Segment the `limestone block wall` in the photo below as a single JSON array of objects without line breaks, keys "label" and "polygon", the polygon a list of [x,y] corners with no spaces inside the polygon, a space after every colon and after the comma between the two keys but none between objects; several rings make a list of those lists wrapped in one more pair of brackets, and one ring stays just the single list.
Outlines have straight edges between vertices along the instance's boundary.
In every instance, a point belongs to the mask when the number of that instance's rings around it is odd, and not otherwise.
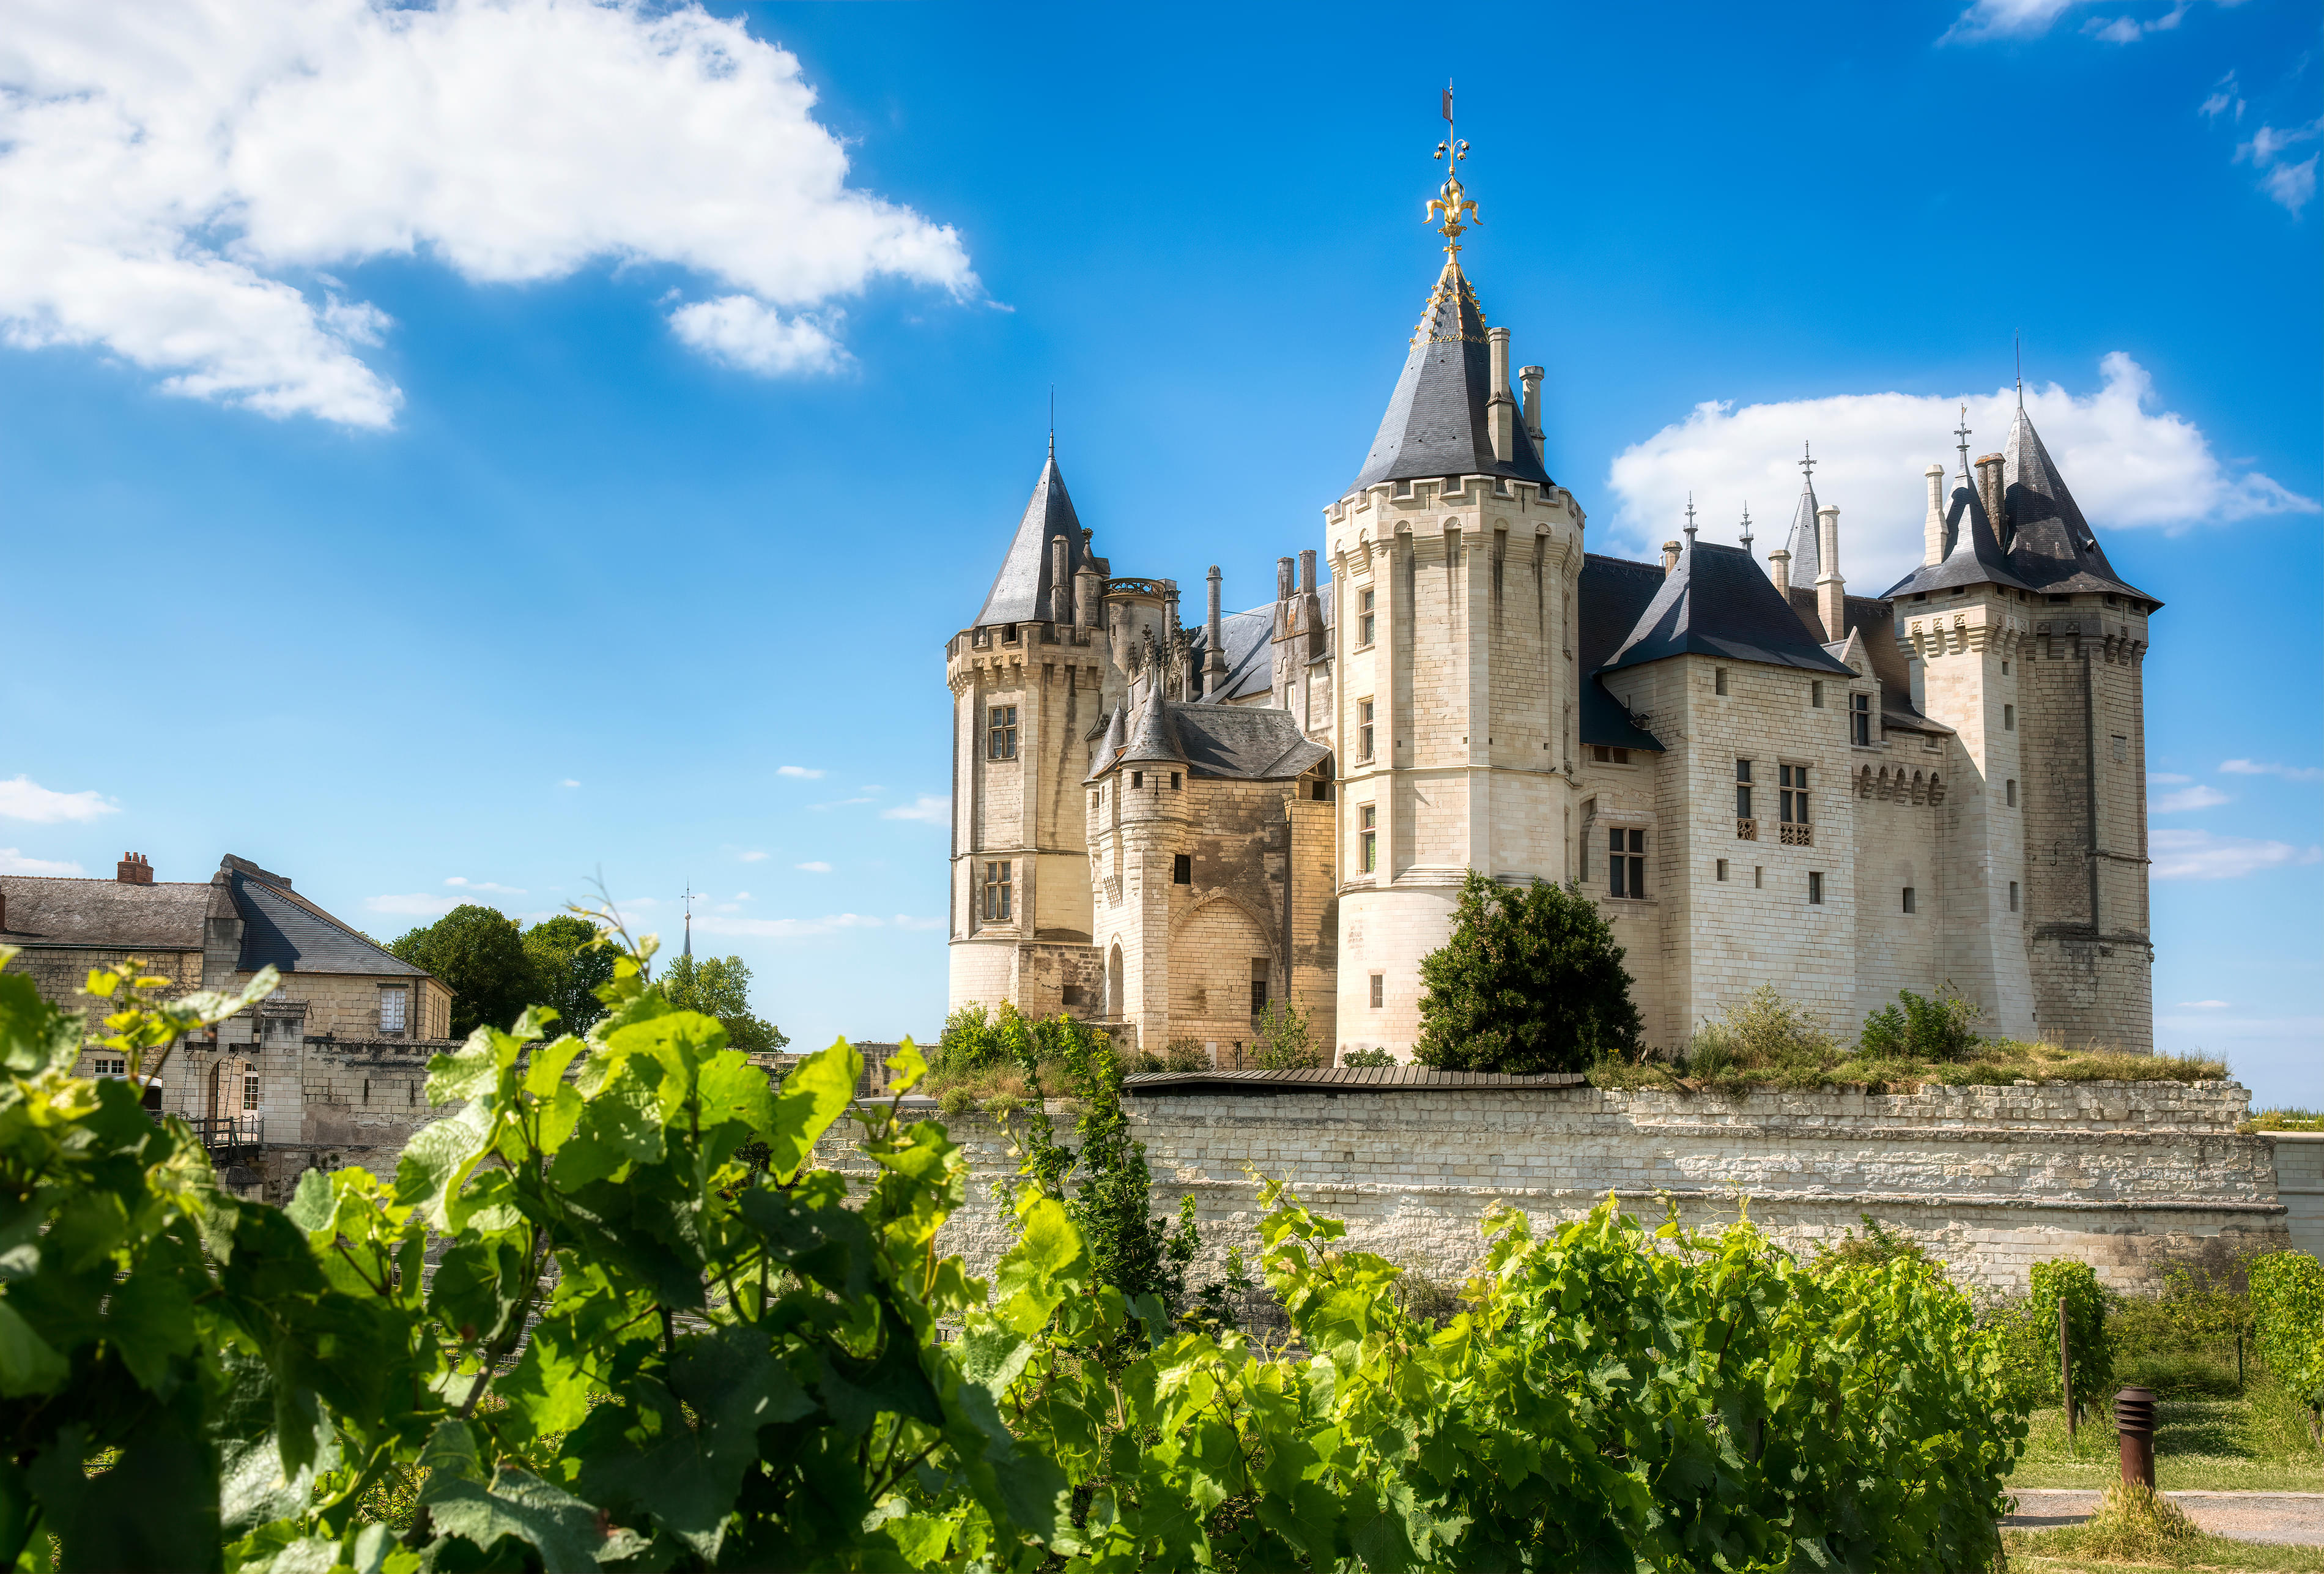
[{"label": "limestone block wall", "polygon": [[2292,1246],[2324,1259],[2324,1133],[2280,1133],[2265,1134],[2272,1145],[2277,1191],[2287,1210],[2287,1225]]},{"label": "limestone block wall", "polygon": [[[1482,1255],[1478,1223],[1492,1203],[1505,1199],[1541,1223],[1581,1215],[1611,1190],[1627,1209],[1658,1218],[1666,1202],[1693,1225],[1732,1220],[1740,1210],[1797,1252],[1839,1238],[1868,1215],[1924,1243],[1962,1283],[1984,1295],[2023,1292],[2032,1263],[2058,1255],[2087,1259],[2114,1289],[2153,1288],[2163,1266],[2245,1245],[2289,1242],[2271,1143],[2235,1134],[2248,1096],[2235,1084],[2093,1083],[1877,1095],[1843,1090],[1753,1095],[1731,1101],[1655,1092],[1510,1089],[1132,1097],[1131,1119],[1155,1173],[1157,1213],[1194,1195],[1208,1255],[1257,1247],[1258,1194],[1246,1167],[1287,1179],[1312,1207],[1349,1221],[1351,1243],[1440,1278],[1464,1277]],[[977,1171],[942,1243],[983,1272],[1009,1242],[989,1181],[1015,1172],[1004,1134],[991,1121],[971,1116],[950,1123]],[[847,1171],[866,1169],[842,1140],[827,1140],[819,1159]]]}]

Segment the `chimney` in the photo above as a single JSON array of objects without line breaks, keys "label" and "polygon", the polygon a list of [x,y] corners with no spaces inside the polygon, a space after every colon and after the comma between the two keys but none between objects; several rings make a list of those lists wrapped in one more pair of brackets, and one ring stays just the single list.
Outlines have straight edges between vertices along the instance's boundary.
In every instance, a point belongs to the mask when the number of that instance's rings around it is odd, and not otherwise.
[{"label": "chimney", "polygon": [[1774,585],[1779,596],[1788,598],[1790,585],[1790,573],[1791,555],[1787,549],[1779,549],[1768,555]]},{"label": "chimney", "polygon": [[1207,575],[1208,590],[1206,628],[1206,650],[1204,663],[1203,692],[1206,696],[1215,693],[1222,686],[1227,671],[1222,646],[1222,574],[1218,565],[1211,565]]},{"label": "chimney", "polygon": [[1277,558],[1277,601],[1287,601],[1294,593],[1295,577],[1295,558],[1286,555]]},{"label": "chimney", "polygon": [[1100,603],[1104,581],[1086,558],[1074,577],[1075,620],[1081,626],[1095,628],[1101,622]]},{"label": "chimney", "polygon": [[1488,329],[1489,367],[1488,423],[1495,459],[1507,463],[1514,458],[1516,449],[1515,436],[1517,415],[1517,404],[1509,391],[1508,347],[1510,330],[1506,327]]},{"label": "chimney", "polygon": [[1544,369],[1538,366],[1527,366],[1519,369],[1517,375],[1523,390],[1523,418],[1526,431],[1538,448],[1544,439],[1540,421],[1540,388],[1545,376]]},{"label": "chimney", "polygon": [[1924,526],[1924,566],[1933,566],[1941,562],[1945,555],[1944,472],[1941,465],[1931,464],[1924,471],[1928,497]]},{"label": "chimney", "polygon": [[1665,577],[1674,571],[1679,560],[1682,550],[1679,542],[1675,541],[1669,541],[1663,543],[1663,560]]},{"label": "chimney", "polygon": [[2004,470],[2005,459],[2001,454],[1996,453],[1979,458],[1976,462],[1978,493],[1988,523],[1997,540],[2003,532]]},{"label": "chimney", "polygon": [[1316,551],[1313,549],[1306,549],[1298,553],[1298,589],[1301,594],[1313,594],[1316,589],[1315,580]]},{"label": "chimney", "polygon": [[1818,509],[1818,536],[1821,569],[1816,583],[1819,613],[1828,641],[1837,642],[1845,638],[1844,580],[1839,570],[1838,524],[1840,511],[1836,505],[1825,505]]},{"label": "chimney", "polygon": [[1069,625],[1074,620],[1073,589],[1068,572],[1070,551],[1068,539],[1061,533],[1050,538],[1051,572],[1050,606],[1047,609],[1052,623]]},{"label": "chimney", "polygon": [[126,884],[149,885],[154,882],[151,865],[142,853],[125,852],[116,866],[116,882]]}]

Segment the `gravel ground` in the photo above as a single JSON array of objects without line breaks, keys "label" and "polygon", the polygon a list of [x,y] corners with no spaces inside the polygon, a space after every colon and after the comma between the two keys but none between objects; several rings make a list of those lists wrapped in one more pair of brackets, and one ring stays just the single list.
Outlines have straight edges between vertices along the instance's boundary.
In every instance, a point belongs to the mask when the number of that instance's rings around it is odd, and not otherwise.
[{"label": "gravel ground", "polygon": [[[2324,1493],[2280,1493],[2180,1491],[2166,1494],[2206,1532],[2244,1541],[2303,1546],[2324,1546]],[[2002,1521],[2005,1528],[2024,1530],[2054,1529],[2084,1522],[2095,1509],[2100,1494],[2090,1490],[2027,1489],[2015,1492],[2019,1511]]]}]

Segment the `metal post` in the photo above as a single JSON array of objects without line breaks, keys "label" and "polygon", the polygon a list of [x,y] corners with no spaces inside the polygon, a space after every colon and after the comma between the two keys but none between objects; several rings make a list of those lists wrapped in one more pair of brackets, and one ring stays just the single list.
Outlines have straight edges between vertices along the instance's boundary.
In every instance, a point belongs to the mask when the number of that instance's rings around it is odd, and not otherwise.
[{"label": "metal post", "polygon": [[2246,1361],[2243,1331],[2238,1328],[2236,1337],[2236,1348],[2237,1369],[2237,1387],[2239,1395],[2246,1385]]},{"label": "metal post", "polygon": [[2118,1436],[2121,1479],[2125,1487],[2140,1486],[2151,1491],[2154,1488],[2153,1439],[2156,1417],[2155,1393],[2150,1389],[2126,1386],[2117,1393],[2114,1403]]},{"label": "metal post", "polygon": [[2066,1298],[2061,1295],[2058,1301],[2058,1324],[2061,1355],[2061,1397],[2065,1412],[2070,1449],[2077,1446],[2076,1410],[2071,1391],[2071,1368],[2068,1314]]}]

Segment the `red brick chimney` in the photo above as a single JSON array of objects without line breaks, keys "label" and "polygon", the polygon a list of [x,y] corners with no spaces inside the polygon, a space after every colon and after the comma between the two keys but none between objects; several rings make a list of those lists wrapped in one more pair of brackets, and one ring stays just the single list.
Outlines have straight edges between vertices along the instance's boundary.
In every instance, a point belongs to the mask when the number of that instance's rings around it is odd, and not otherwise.
[{"label": "red brick chimney", "polygon": [[153,884],[153,873],[150,863],[142,853],[125,853],[116,866],[116,878],[119,884],[147,885]]}]

